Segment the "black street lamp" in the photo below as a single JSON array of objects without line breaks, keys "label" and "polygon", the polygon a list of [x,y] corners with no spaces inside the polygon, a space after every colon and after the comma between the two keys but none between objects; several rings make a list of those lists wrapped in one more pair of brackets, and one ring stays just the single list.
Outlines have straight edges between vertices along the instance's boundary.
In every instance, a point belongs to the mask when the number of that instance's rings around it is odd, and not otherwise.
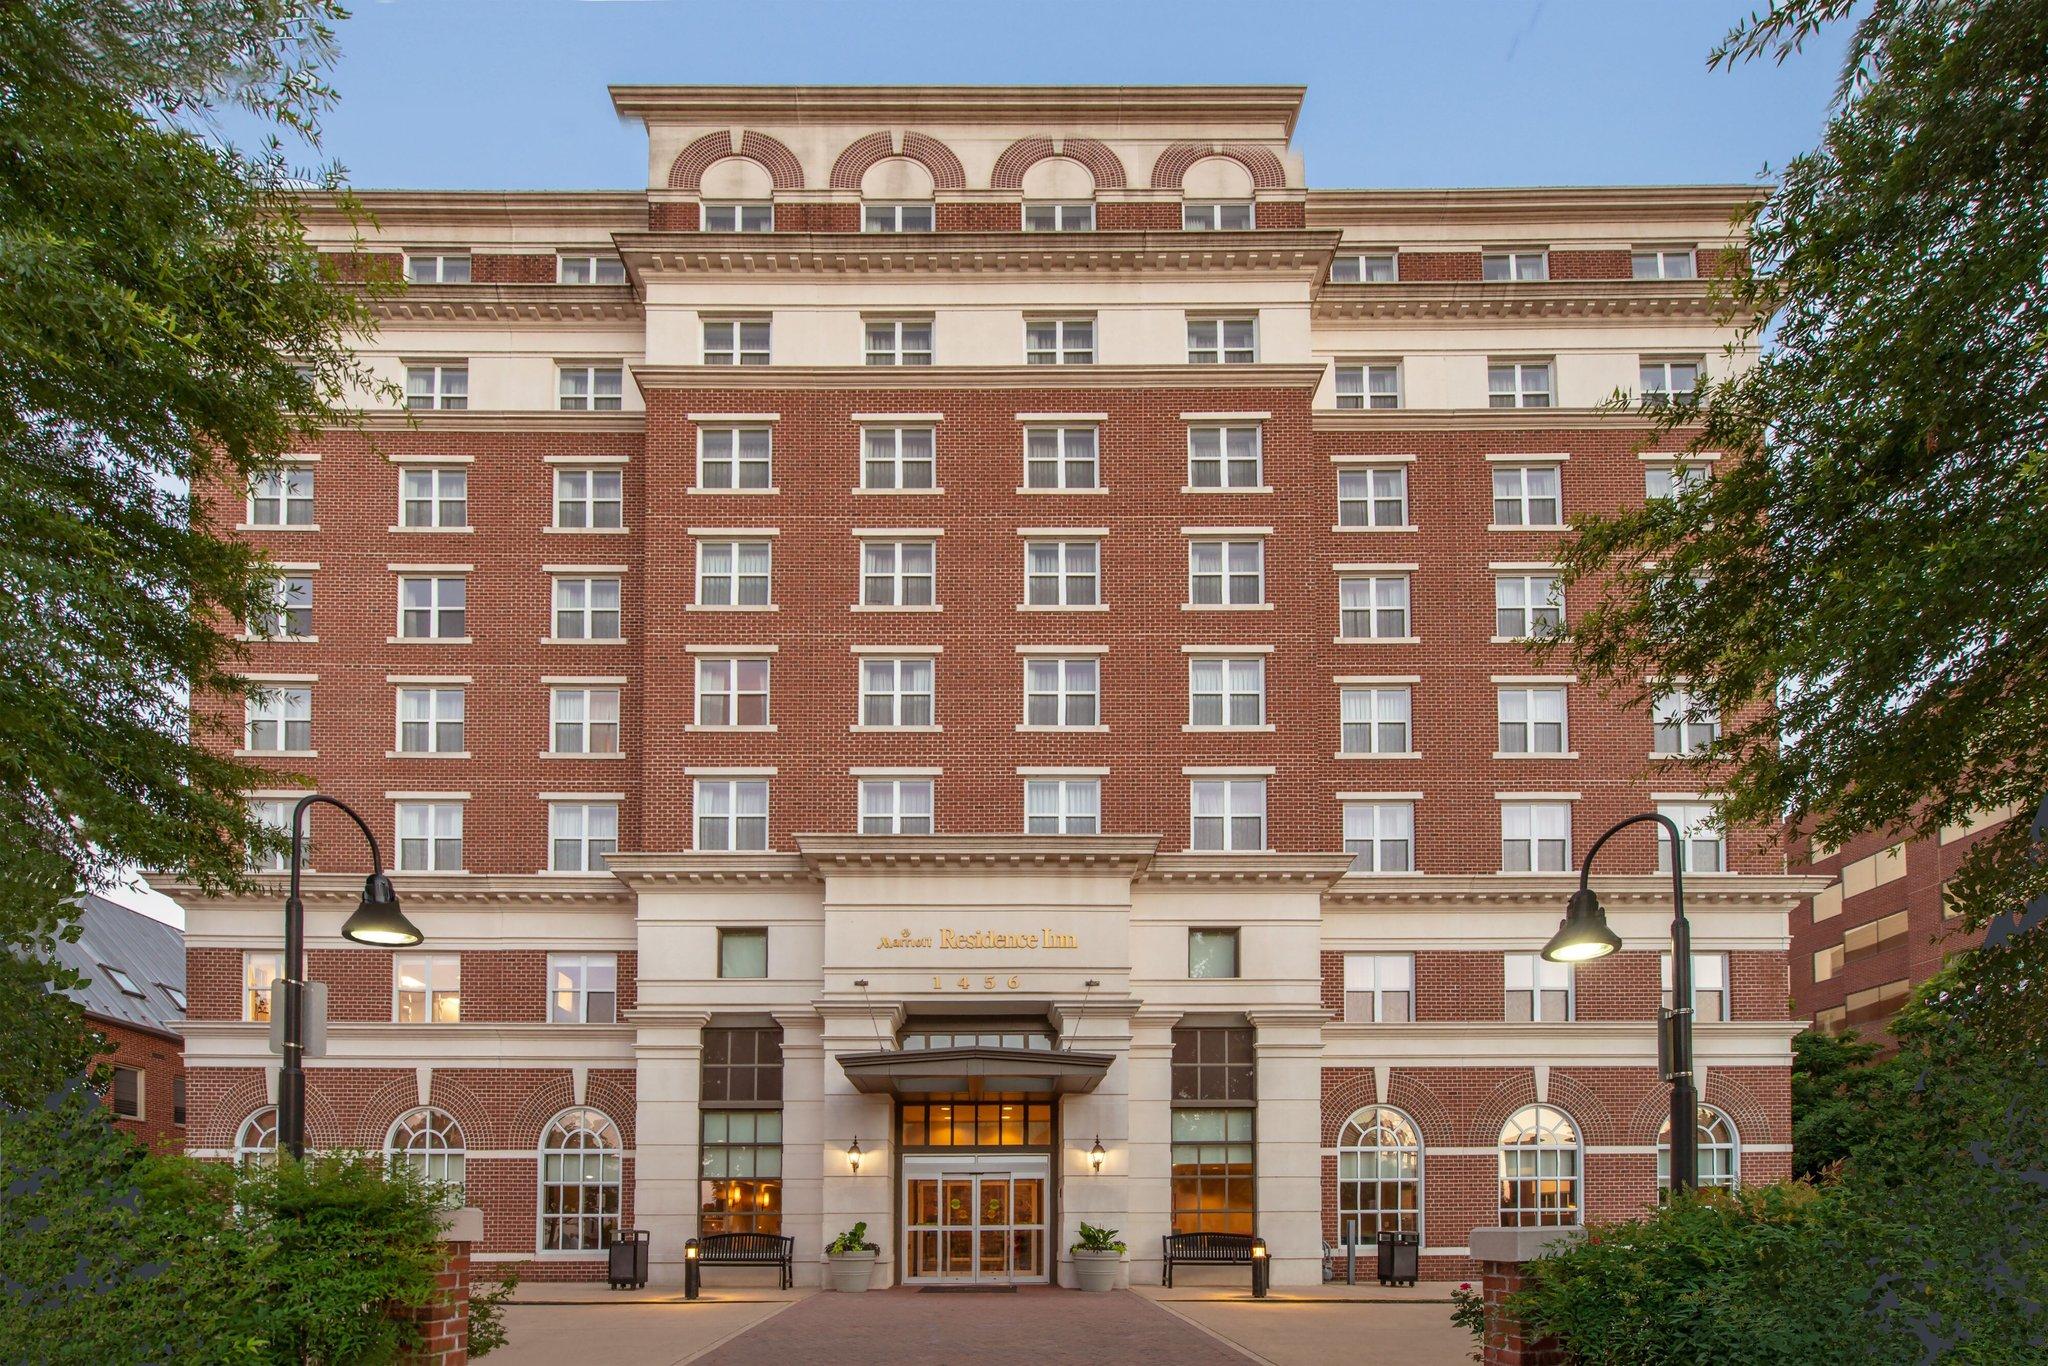
[{"label": "black street lamp", "polygon": [[425,936],[403,915],[389,878],[385,875],[377,839],[358,813],[339,800],[314,793],[299,800],[292,813],[289,893],[285,905],[285,942],[281,982],[284,989],[282,1062],[278,1102],[278,1142],[296,1161],[305,1155],[305,1112],[304,909],[301,893],[304,811],[315,803],[331,806],[347,815],[363,833],[371,849],[373,872],[366,878],[359,906],[341,928],[345,939],[377,947],[403,947],[421,943]]},{"label": "black street lamp", "polygon": [[1659,1014],[1660,1050],[1666,1080],[1672,1085],[1670,1185],[1674,1191],[1698,1186],[1698,1102],[1692,1066],[1693,1018],[1690,932],[1683,905],[1683,838],[1674,820],[1657,812],[1628,816],[1602,834],[1588,852],[1582,864],[1580,889],[1570,897],[1561,927],[1540,953],[1547,961],[1567,963],[1587,962],[1611,954],[1621,947],[1621,941],[1608,926],[1604,909],[1588,885],[1594,858],[1610,837],[1629,826],[1650,821],[1661,825],[1670,837],[1673,890],[1672,1008]]}]

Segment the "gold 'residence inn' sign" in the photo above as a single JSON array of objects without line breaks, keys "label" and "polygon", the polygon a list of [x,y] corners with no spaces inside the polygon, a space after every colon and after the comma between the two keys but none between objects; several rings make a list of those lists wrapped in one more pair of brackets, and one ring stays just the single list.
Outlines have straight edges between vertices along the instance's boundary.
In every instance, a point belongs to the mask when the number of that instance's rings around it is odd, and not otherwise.
[{"label": "gold 'residence inn' sign", "polygon": [[[950,929],[939,929],[936,946],[942,950],[1078,950],[1078,936],[1044,929],[1036,933],[1012,933],[984,930],[960,933]],[[896,935],[882,935],[878,944],[879,950],[928,949],[934,946],[930,935],[915,935],[906,927]]]}]

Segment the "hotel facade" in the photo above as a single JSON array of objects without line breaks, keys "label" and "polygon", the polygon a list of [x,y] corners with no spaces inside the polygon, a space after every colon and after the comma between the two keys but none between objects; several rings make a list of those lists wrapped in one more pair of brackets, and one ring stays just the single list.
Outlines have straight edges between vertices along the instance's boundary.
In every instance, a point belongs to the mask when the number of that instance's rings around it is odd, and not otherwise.
[{"label": "hotel facade", "polygon": [[[1674,687],[1653,712],[1629,709],[1528,646],[1586,606],[1558,593],[1555,548],[1574,517],[1631,505],[1709,470],[1604,401],[1746,363],[1707,297],[1745,187],[1395,191],[1312,190],[1291,140],[1304,92],[1291,88],[620,88],[613,104],[647,132],[648,183],[624,193],[368,193],[364,237],[325,199],[305,211],[342,277],[391,273],[360,358],[392,390],[215,513],[275,562],[289,606],[248,633],[249,699],[224,720],[277,782],[249,796],[275,822],[310,785],[364,813],[426,943],[395,954],[342,941],[368,853],[331,811],[312,819],[308,975],[328,986],[328,1049],[308,1065],[311,1144],[394,1152],[464,1186],[486,1229],[476,1255],[534,1278],[598,1278],[614,1232],[649,1230],[655,1280],[679,1282],[685,1240],[721,1230],[793,1236],[799,1283],[817,1282],[823,1243],[859,1220],[881,1249],[875,1283],[1072,1280],[1065,1252],[1081,1220],[1121,1230],[1134,1280],[1158,1276],[1162,1233],[1223,1230],[1264,1237],[1278,1285],[1313,1283],[1346,1231],[1418,1233],[1424,1278],[1467,1275],[1472,1228],[1614,1218],[1655,1202],[1667,1099],[1653,1039],[1670,919],[1668,857],[1683,859],[1695,939],[1703,1169],[1709,1180],[1769,1181],[1789,1171],[1787,914],[1817,889],[1756,832],[1713,830],[1711,785],[1669,762],[1715,725]],[[265,1040],[282,939],[281,890],[224,898],[165,882],[188,909],[190,1148],[225,1159],[274,1142],[275,1062]],[[1656,808],[1686,828],[1680,850],[1621,836],[1595,878],[1625,949],[1577,970],[1540,961],[1586,849],[1616,819]]]}]

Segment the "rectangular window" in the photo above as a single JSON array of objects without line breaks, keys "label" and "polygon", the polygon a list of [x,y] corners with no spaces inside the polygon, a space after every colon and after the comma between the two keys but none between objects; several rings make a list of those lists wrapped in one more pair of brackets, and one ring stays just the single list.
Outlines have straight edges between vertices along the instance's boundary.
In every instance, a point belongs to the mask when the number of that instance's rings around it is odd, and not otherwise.
[{"label": "rectangular window", "polygon": [[1188,937],[1188,975],[1192,980],[1233,979],[1239,976],[1239,932],[1236,928],[1224,929],[1190,929]]},{"label": "rectangular window", "polygon": [[466,580],[459,576],[444,577],[399,577],[400,637],[407,639],[461,639],[467,637],[466,614]]},{"label": "rectangular window", "polygon": [[764,928],[720,928],[718,932],[719,962],[719,977],[723,979],[765,979],[768,975],[768,931]]},{"label": "rectangular window", "polygon": [[585,253],[564,253],[557,256],[557,283],[568,285],[619,285],[627,283],[627,275],[623,262],[615,256]]},{"label": "rectangular window", "polygon": [[1547,279],[1547,252],[1539,250],[1488,252],[1482,254],[1482,280],[1489,282],[1526,281],[1542,281]]},{"label": "rectangular window", "polygon": [[468,372],[466,362],[457,363],[412,365],[407,367],[405,407],[417,410],[462,410],[467,408],[467,390]]},{"label": "rectangular window", "polygon": [[606,869],[608,857],[618,848],[618,805],[612,802],[551,802],[549,806],[550,824],[550,872],[598,872]]},{"label": "rectangular window", "polygon": [[401,802],[396,805],[397,849],[397,869],[401,871],[461,871],[463,866],[463,806],[458,802]]},{"label": "rectangular window", "polygon": [[1022,226],[1024,231],[1091,231],[1095,229],[1095,211],[1093,203],[1028,203],[1023,206]]},{"label": "rectangular window", "polygon": [[245,748],[251,751],[282,753],[307,753],[311,751],[311,689],[304,687],[267,687],[245,699]]},{"label": "rectangular window", "polygon": [[1182,1026],[1172,1029],[1171,1082],[1173,1103],[1216,1103],[1249,1104],[1256,1100],[1255,1034],[1246,1026]]},{"label": "rectangular window", "polygon": [[593,468],[589,469],[557,469],[555,473],[554,524],[557,528],[578,530],[617,529],[623,526],[622,507],[623,472],[617,469]]},{"label": "rectangular window", "polygon": [[554,634],[557,639],[617,640],[622,638],[621,609],[622,585],[618,578],[558,576],[553,578]]},{"label": "rectangular window", "polygon": [[1090,835],[1100,833],[1100,781],[1094,778],[1076,779],[1033,778],[1025,783],[1025,829],[1028,834],[1057,835],[1067,834]]},{"label": "rectangular window", "polygon": [[623,406],[623,367],[616,363],[564,364],[558,367],[558,394],[559,408],[564,411],[620,411]]},{"label": "rectangular window", "polygon": [[1903,939],[1909,931],[1908,913],[1903,910],[1882,917],[1877,920],[1845,930],[1841,947],[1843,965],[1858,962]]},{"label": "rectangular window", "polygon": [[1261,655],[1238,658],[1194,657],[1189,662],[1189,725],[1206,727],[1255,727],[1265,724],[1265,661]]},{"label": "rectangular window", "polygon": [[1093,364],[1096,358],[1096,319],[1090,317],[1071,317],[1027,318],[1026,323],[1025,349],[1027,365]]},{"label": "rectangular window", "polygon": [[766,606],[772,603],[771,580],[772,550],[769,541],[748,541],[702,540],[697,543],[697,566],[696,600],[699,606]]},{"label": "rectangular window", "polygon": [[863,206],[862,228],[864,232],[883,233],[906,233],[929,232],[934,231],[934,209],[930,203],[911,203],[907,204],[869,204]]},{"label": "rectangular window", "polygon": [[935,485],[935,432],[932,428],[872,427],[863,429],[863,462],[862,488],[871,490],[932,489]]},{"label": "rectangular window", "polygon": [[1024,660],[1024,723],[1031,726],[1052,727],[1095,726],[1099,721],[1099,661],[1093,658],[1033,658]]},{"label": "rectangular window", "polygon": [[1251,488],[1260,486],[1262,481],[1261,427],[1255,425],[1237,426],[1200,426],[1189,429],[1189,484],[1196,488]]},{"label": "rectangular window", "polygon": [[1505,639],[1531,639],[1549,636],[1562,629],[1564,612],[1560,579],[1553,573],[1505,574],[1496,576],[1496,636]]},{"label": "rectangular window", "polygon": [[1215,318],[1189,318],[1186,323],[1188,364],[1251,363],[1256,362],[1257,316]]},{"label": "rectangular window", "polygon": [[707,489],[766,489],[772,487],[772,429],[765,427],[743,428],[703,428],[699,429],[698,486]]},{"label": "rectangular window", "polygon": [[1404,754],[1412,752],[1411,717],[1411,689],[1406,686],[1348,687],[1341,690],[1341,748],[1344,754]]},{"label": "rectangular window", "polygon": [[1564,687],[1503,687],[1498,690],[1497,703],[1499,751],[1504,754],[1561,754],[1567,751],[1567,724],[1566,691]]},{"label": "rectangular window", "polygon": [[[247,804],[251,820],[267,831],[276,832],[283,837],[283,842],[271,848],[257,848],[252,841],[247,860],[247,870],[253,873],[288,871],[290,824],[294,802],[274,799],[254,799]],[[302,857],[310,857],[309,850],[302,848]]]},{"label": "rectangular window", "polygon": [[1263,603],[1263,540],[1227,541],[1196,540],[1189,543],[1189,603],[1196,606],[1251,605]]},{"label": "rectangular window", "polygon": [[1566,872],[1570,865],[1570,807],[1568,803],[1512,802],[1502,804],[1502,872]]},{"label": "rectangular window", "polygon": [[1191,849],[1198,851],[1262,851],[1266,845],[1266,784],[1262,778],[1201,779],[1191,782]]},{"label": "rectangular window", "polygon": [[1552,387],[1551,364],[1548,360],[1534,361],[1494,361],[1489,363],[1488,372],[1489,408],[1547,408],[1552,406]]},{"label": "rectangular window", "polygon": [[770,360],[771,322],[766,318],[705,320],[703,324],[703,363],[707,365],[768,365]]},{"label": "rectangular window", "polygon": [[1496,466],[1492,470],[1494,524],[1508,526],[1552,527],[1561,525],[1561,472],[1558,466]]},{"label": "rectangular window", "polygon": [[[1717,873],[1726,871],[1725,834],[1717,826],[1718,812],[1713,802],[1672,803],[1659,802],[1657,812],[1672,819],[1680,830],[1681,870],[1690,873]],[[1669,832],[1658,825],[1658,872],[1669,872],[1671,855]]]},{"label": "rectangular window", "polygon": [[1330,279],[1332,283],[1391,283],[1399,281],[1397,253],[1389,251],[1336,256],[1333,260]]},{"label": "rectangular window", "polygon": [[1838,943],[1812,953],[1812,971],[1813,979],[1816,984],[1830,980],[1840,973],[1844,965],[1845,949],[1843,944]]},{"label": "rectangular window", "polygon": [[1344,527],[1369,527],[1400,528],[1408,525],[1407,466],[1396,466],[1343,470],[1338,473],[1338,525]]},{"label": "rectangular window", "polygon": [[1172,1111],[1170,1161],[1172,1231],[1177,1234],[1209,1232],[1252,1235],[1255,1222],[1255,1170],[1252,1108],[1204,1109],[1177,1107]]},{"label": "rectangular window", "polygon": [[858,790],[860,829],[862,834],[932,834],[934,827],[934,794],[931,779],[862,779]]},{"label": "rectangular window", "polygon": [[246,952],[244,956],[243,999],[243,1020],[265,1023],[271,1019],[276,984],[281,975],[281,954],[273,952]]},{"label": "rectangular window", "polygon": [[1183,205],[1183,229],[1193,231],[1228,231],[1252,229],[1255,225],[1255,211],[1253,202],[1235,201],[1229,202],[1189,203]]},{"label": "rectangular window", "polygon": [[173,1125],[183,1126],[187,1123],[186,1108],[186,1078],[180,1074],[172,1077],[173,1109]]},{"label": "rectangular window", "polygon": [[1025,430],[1025,486],[1034,489],[1095,489],[1100,487],[1097,429],[1091,426],[1074,427],[1030,427]]},{"label": "rectangular window", "polygon": [[1343,809],[1345,851],[1353,855],[1352,872],[1398,873],[1414,871],[1414,808],[1411,802],[1378,801],[1374,802],[1347,802]]},{"label": "rectangular window", "polygon": [[1651,463],[1644,466],[1646,501],[1673,498],[1704,486],[1712,477],[1711,468],[1705,465],[1686,465],[1679,463]]},{"label": "rectangular window", "polygon": [[782,1113],[772,1109],[705,1109],[701,1116],[701,1158],[699,1235],[735,1234],[776,1235],[780,1233],[783,1201],[781,1174]]},{"label": "rectangular window", "polygon": [[618,991],[617,959],[615,954],[549,954],[548,959],[549,993],[548,1007],[550,1023],[583,1024],[610,1024],[616,1022]]},{"label": "rectangular window", "polygon": [[619,689],[599,687],[556,687],[551,690],[551,752],[559,754],[616,754],[621,752]]},{"label": "rectangular window", "polygon": [[930,366],[933,362],[933,320],[929,318],[872,318],[865,321],[865,361],[868,366]]},{"label": "rectangular window", "polygon": [[1099,542],[1092,540],[1074,541],[1027,541],[1025,547],[1026,604],[1042,606],[1090,606],[1100,603]]},{"label": "rectangular window", "polygon": [[451,528],[467,526],[467,470],[439,466],[402,469],[400,524],[408,528]]},{"label": "rectangular window", "polygon": [[285,465],[251,478],[248,502],[248,521],[253,526],[263,527],[312,526],[314,522],[315,471],[311,465]]},{"label": "rectangular window", "polygon": [[1504,1018],[1508,1022],[1568,1021],[1574,1018],[1574,977],[1572,964],[1550,962],[1533,953],[1515,953],[1504,956],[1505,1007]]},{"label": "rectangular window", "polygon": [[1343,962],[1344,980],[1343,1019],[1352,1023],[1410,1023],[1414,1019],[1413,1000],[1414,961],[1410,954],[1377,955],[1345,954]]},{"label": "rectangular window", "polygon": [[779,1027],[709,1027],[704,1028],[701,1099],[708,1104],[746,1104],[779,1102],[783,1097],[783,1062]]},{"label": "rectangular window", "polygon": [[466,284],[472,281],[471,257],[467,252],[451,253],[406,253],[406,280],[412,284]]},{"label": "rectangular window", "polygon": [[697,660],[695,725],[716,727],[770,725],[770,660],[766,656],[729,658],[700,656]]},{"label": "rectangular window", "polygon": [[701,209],[701,230],[708,232],[771,232],[774,227],[774,211],[772,203],[756,202],[733,202],[729,203],[704,203]]},{"label": "rectangular window", "polygon": [[1340,599],[1339,635],[1346,640],[1378,639],[1401,640],[1410,638],[1410,578],[1405,573],[1347,577],[1339,579]]},{"label": "rectangular window", "polygon": [[115,1119],[142,1120],[145,1116],[145,1086],[144,1073],[139,1069],[122,1066],[113,1066],[112,1071],[111,1102]]},{"label": "rectangular window", "polygon": [[695,848],[700,851],[719,852],[759,851],[768,849],[768,810],[769,786],[766,779],[697,779],[694,786]]},{"label": "rectangular window", "polygon": [[[1728,957],[1724,954],[1693,954],[1691,958],[1692,978],[1692,1001],[1696,1022],[1721,1022],[1729,1019]],[[1672,1008],[1673,986],[1672,956],[1668,952],[1660,955],[1662,1006],[1666,1009]]]},{"label": "rectangular window", "polygon": [[1632,278],[1640,280],[1651,279],[1694,279],[1697,275],[1695,248],[1690,247],[1638,249],[1632,253]]},{"label": "rectangular window", "polygon": [[465,751],[465,688],[455,687],[401,687],[397,694],[397,748],[400,753],[437,754],[457,754]]},{"label": "rectangular window", "polygon": [[868,606],[921,607],[934,605],[935,547],[933,542],[901,542],[868,540],[862,542],[862,604]]},{"label": "rectangular window", "polygon": [[1653,734],[1652,748],[1655,756],[1675,756],[1696,753],[1709,748],[1720,736],[1718,709],[1681,688],[1658,696],[1652,706]]},{"label": "rectangular window", "polygon": [[1639,365],[1640,385],[1643,399],[1648,404],[1662,406],[1677,400],[1688,401],[1693,397],[1699,381],[1701,362],[1696,358],[1644,360]]},{"label": "rectangular window", "polygon": [[1335,367],[1335,384],[1336,406],[1340,409],[1397,409],[1401,408],[1400,368],[1397,362],[1340,364]]},{"label": "rectangular window", "polygon": [[862,725],[888,727],[929,726],[934,724],[934,662],[930,657],[888,658],[863,657],[860,662],[860,716]]},{"label": "rectangular window", "polygon": [[394,961],[394,1020],[399,1023],[456,1023],[460,1021],[461,985],[461,958],[454,954],[398,954]]}]

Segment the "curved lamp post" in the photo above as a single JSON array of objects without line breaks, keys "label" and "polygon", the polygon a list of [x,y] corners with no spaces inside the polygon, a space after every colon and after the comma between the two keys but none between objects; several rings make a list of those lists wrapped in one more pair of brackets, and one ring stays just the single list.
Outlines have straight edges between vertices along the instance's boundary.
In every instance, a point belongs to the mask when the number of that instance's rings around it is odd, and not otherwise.
[{"label": "curved lamp post", "polygon": [[331,806],[347,815],[363,833],[370,847],[373,865],[357,909],[342,926],[342,935],[351,941],[378,947],[403,947],[421,943],[425,936],[404,916],[383,865],[377,839],[358,813],[337,799],[313,793],[299,800],[292,812],[289,892],[285,905],[285,942],[281,982],[284,988],[282,1061],[278,1102],[278,1143],[296,1159],[303,1159],[305,1144],[305,1114],[304,909],[301,893],[304,811],[314,803]]},{"label": "curved lamp post", "polygon": [[1659,1016],[1660,1052],[1665,1062],[1665,1079],[1672,1085],[1670,1186],[1675,1190],[1696,1188],[1698,1181],[1698,1101],[1692,1067],[1693,1017],[1690,933],[1683,906],[1682,835],[1673,819],[1658,813],[1642,813],[1618,822],[1595,841],[1582,863],[1580,888],[1570,899],[1558,931],[1540,953],[1544,960],[1577,964],[1606,956],[1621,948],[1621,940],[1607,925],[1605,910],[1588,885],[1595,856],[1614,834],[1637,823],[1653,822],[1663,827],[1670,839],[1673,892],[1672,1007]]}]

